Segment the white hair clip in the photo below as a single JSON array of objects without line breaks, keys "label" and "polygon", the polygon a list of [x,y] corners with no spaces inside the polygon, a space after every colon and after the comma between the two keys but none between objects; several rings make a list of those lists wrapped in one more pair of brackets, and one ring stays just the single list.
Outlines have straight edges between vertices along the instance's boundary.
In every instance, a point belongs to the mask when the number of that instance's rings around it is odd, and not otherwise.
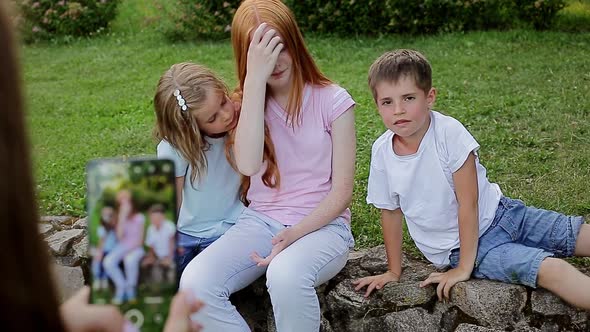
[{"label": "white hair clip", "polygon": [[174,90],[173,94],[176,98],[179,106],[183,112],[187,111],[188,107],[187,107],[185,99],[183,98],[179,89],[175,89],[177,90]]}]

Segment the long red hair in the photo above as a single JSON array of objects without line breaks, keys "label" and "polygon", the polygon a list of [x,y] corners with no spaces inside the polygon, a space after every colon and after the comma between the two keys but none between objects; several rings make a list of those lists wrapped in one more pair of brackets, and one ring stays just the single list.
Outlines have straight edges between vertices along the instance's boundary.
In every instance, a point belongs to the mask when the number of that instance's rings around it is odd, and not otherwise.
[{"label": "long red hair", "polygon": [[[231,37],[239,83],[236,89],[236,94],[240,101],[246,76],[247,58],[251,32],[255,30],[260,23],[265,22],[275,29],[281,37],[284,48],[292,56],[292,88],[289,95],[287,106],[287,121],[294,125],[299,123],[305,84],[325,86],[332,83],[319,69],[315,63],[304,42],[302,35],[291,10],[280,0],[246,0],[241,3],[234,16],[231,28]],[[268,128],[265,123],[264,159],[267,163],[267,168],[262,178],[265,185],[272,188],[278,187],[280,183],[280,176],[273,145]]]}]

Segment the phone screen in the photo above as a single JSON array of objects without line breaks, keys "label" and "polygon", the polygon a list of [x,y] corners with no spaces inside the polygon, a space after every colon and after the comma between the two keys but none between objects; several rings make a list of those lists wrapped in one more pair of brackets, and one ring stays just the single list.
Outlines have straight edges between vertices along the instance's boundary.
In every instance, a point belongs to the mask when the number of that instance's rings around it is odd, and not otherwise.
[{"label": "phone screen", "polygon": [[91,262],[92,289],[91,302],[97,304],[116,304],[126,318],[142,331],[162,331],[165,322],[172,297],[176,293],[178,284],[176,269],[176,195],[174,179],[174,163],[169,160],[147,159],[130,160],[102,159],[89,162],[86,169],[89,247]]}]

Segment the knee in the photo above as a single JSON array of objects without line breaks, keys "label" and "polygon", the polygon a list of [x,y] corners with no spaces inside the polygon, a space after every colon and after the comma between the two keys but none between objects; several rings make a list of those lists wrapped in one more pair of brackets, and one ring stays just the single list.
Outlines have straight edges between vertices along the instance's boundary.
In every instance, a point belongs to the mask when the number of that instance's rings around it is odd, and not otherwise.
[{"label": "knee", "polygon": [[229,299],[229,292],[225,291],[223,285],[223,279],[210,273],[206,273],[207,269],[202,267],[197,264],[189,264],[182,273],[179,284],[179,289],[186,289],[191,291],[196,297],[201,299],[205,302],[211,301],[217,299]]},{"label": "knee", "polygon": [[118,262],[116,261],[114,257],[110,256],[107,255],[103,260],[102,263],[105,270],[111,270],[117,266]]},{"label": "knee", "polygon": [[552,285],[554,285],[561,282],[564,272],[565,271],[570,268],[571,265],[565,261],[561,259],[550,257],[545,258],[540,265],[538,276],[538,285],[544,288],[552,289]]},{"label": "knee", "polygon": [[312,289],[314,288],[314,280],[313,276],[304,273],[290,262],[286,262],[274,259],[270,264],[266,273],[266,285],[270,294],[300,294],[302,290],[307,288]]}]

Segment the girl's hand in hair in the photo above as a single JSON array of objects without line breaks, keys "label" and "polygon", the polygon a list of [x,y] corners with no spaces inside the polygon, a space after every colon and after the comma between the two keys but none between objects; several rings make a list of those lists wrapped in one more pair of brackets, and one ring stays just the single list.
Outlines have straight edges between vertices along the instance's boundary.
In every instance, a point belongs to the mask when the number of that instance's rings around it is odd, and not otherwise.
[{"label": "girl's hand in hair", "polygon": [[247,75],[251,78],[250,74],[266,83],[273,71],[279,54],[284,46],[275,29],[270,28],[267,23],[262,23],[257,27],[252,36],[248,51],[247,66]]}]

